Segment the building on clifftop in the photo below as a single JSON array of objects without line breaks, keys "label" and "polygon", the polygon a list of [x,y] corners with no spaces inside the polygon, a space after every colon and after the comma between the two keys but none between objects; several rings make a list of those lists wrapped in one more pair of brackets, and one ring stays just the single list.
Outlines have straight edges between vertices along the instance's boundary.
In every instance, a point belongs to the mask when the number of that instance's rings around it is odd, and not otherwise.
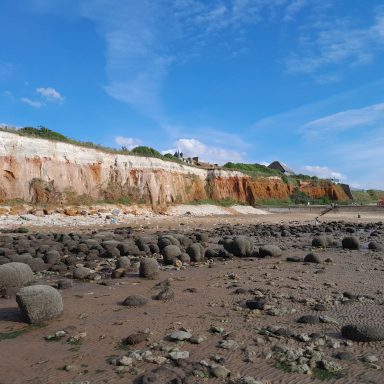
[{"label": "building on clifftop", "polygon": [[275,161],[268,165],[268,168],[275,170],[277,170],[284,174],[288,176],[293,175],[295,174],[293,170],[292,170],[285,164],[279,161]]}]

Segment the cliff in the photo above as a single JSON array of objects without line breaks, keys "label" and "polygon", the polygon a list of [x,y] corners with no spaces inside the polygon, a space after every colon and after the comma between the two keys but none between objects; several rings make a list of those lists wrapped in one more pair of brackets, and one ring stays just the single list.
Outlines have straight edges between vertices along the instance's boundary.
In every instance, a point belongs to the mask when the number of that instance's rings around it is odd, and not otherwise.
[{"label": "cliff", "polygon": [[[169,203],[182,203],[194,200],[207,199],[217,200],[227,198],[254,204],[257,200],[270,198],[285,199],[292,193],[292,187],[277,178],[263,178],[255,180],[239,172],[222,170],[207,170],[159,159],[106,153],[94,149],[53,141],[22,136],[7,132],[0,132],[0,200],[21,199],[28,202],[43,203],[70,203],[80,198],[87,198],[95,200],[110,199],[110,200],[129,199],[133,201],[149,203],[155,208],[164,206]],[[322,187],[313,187],[305,184],[301,189],[311,196],[316,197],[326,196],[339,200],[347,200],[348,196],[339,185],[330,184]]]}]

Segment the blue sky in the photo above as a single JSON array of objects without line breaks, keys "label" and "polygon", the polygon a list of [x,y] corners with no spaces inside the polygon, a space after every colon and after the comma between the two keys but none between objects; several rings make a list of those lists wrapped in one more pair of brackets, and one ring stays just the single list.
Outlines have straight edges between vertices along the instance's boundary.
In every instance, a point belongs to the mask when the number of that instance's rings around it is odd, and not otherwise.
[{"label": "blue sky", "polygon": [[187,155],[197,155],[208,161],[223,163],[227,161],[268,163],[279,159],[298,172],[326,177],[333,176],[353,186],[364,188],[384,188],[384,6],[381,0],[156,0],[13,0],[0,2],[0,123],[19,127],[43,125],[78,140],[94,142],[112,147],[146,145],[162,151],[180,149]]}]

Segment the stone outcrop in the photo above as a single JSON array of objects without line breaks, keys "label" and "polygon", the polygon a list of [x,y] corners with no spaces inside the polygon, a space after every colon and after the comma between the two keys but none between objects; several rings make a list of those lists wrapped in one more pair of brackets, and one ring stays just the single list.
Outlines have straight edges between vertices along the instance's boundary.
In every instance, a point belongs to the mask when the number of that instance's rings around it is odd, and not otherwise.
[{"label": "stone outcrop", "polygon": [[[0,132],[0,201],[15,199],[21,199],[27,202],[52,204],[69,203],[80,196],[96,200],[128,198],[132,201],[150,203],[154,208],[165,206],[170,203],[181,203],[203,199],[218,200],[228,198],[253,204],[259,199],[275,198],[285,200],[292,192],[292,187],[276,177],[254,179],[239,172],[218,169],[208,170],[154,158],[106,153],[99,150],[53,141],[22,136],[8,132]],[[304,185],[300,188],[313,198],[326,196],[338,200],[348,200],[348,196],[340,186],[331,183],[318,187]]]}]

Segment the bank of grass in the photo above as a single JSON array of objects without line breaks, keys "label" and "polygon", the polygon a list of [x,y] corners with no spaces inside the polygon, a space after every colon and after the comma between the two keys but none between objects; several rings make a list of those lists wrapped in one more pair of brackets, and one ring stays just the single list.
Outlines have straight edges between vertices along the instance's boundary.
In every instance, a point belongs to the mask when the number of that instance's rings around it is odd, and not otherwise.
[{"label": "bank of grass", "polygon": [[295,205],[293,201],[290,198],[282,199],[268,198],[270,199],[257,199],[255,205],[258,206],[269,206],[273,207],[286,206]]},{"label": "bank of grass", "polygon": [[6,340],[14,339],[20,336],[37,328],[47,327],[45,326],[47,325],[42,323],[40,324],[33,324],[28,326],[21,329],[4,332],[0,332],[0,342]]},{"label": "bank of grass", "polygon": [[219,200],[205,199],[194,200],[187,203],[185,204],[194,205],[213,205],[225,207],[229,207],[235,205],[249,205],[246,203],[242,202],[229,198]]},{"label": "bank of grass", "polygon": [[99,151],[112,154],[116,154],[158,158],[162,160],[174,162],[180,164],[184,164],[181,160],[175,157],[171,154],[167,154],[163,155],[159,152],[151,147],[143,146],[136,147],[130,150],[124,147],[117,149],[90,142],[85,142],[76,140],[66,137],[66,136],[42,126],[38,126],[37,128],[33,127],[16,128],[8,127],[0,127],[0,131],[11,133],[21,136],[37,138],[66,143],[81,147],[95,149]]},{"label": "bank of grass", "polygon": [[353,197],[355,202],[357,203],[364,204],[376,204],[379,200],[384,198],[384,191],[382,190],[378,190],[370,189],[368,190],[359,190],[351,191]]},{"label": "bank of grass", "polygon": [[229,170],[238,171],[243,173],[254,178],[276,176],[281,177],[284,175],[280,171],[271,169],[264,165],[259,164],[255,163],[253,164],[239,163],[235,163],[229,162],[225,164],[224,163],[223,168]]}]

